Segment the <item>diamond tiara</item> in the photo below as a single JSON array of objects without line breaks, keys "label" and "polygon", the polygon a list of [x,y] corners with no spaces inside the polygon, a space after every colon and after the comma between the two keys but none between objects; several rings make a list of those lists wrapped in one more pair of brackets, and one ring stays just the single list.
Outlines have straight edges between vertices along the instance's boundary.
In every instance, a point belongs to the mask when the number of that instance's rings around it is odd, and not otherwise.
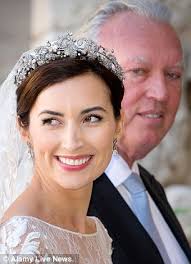
[{"label": "diamond tiara", "polygon": [[101,46],[96,44],[94,41],[83,38],[79,39],[74,39],[71,32],[67,32],[60,37],[56,40],[52,42],[48,41],[46,45],[38,47],[23,54],[18,63],[18,66],[16,70],[15,79],[15,83],[18,87],[22,83],[33,70],[42,65],[51,62],[51,61],[68,57],[73,58],[78,58],[84,60],[97,60],[101,64],[111,71],[121,80],[123,80],[123,74],[121,66],[118,63],[114,55],[113,56],[113,51],[109,52]]}]

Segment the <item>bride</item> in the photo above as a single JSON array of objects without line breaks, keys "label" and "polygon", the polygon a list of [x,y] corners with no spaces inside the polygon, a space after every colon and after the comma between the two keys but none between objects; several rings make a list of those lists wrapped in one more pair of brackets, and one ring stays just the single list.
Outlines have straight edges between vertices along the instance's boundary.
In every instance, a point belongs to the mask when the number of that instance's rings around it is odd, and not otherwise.
[{"label": "bride", "polygon": [[[11,256],[20,255],[20,264],[23,256],[33,257],[33,262],[27,263],[35,263],[34,257],[43,262],[41,258],[48,256],[55,258],[59,254],[72,258],[73,263],[92,263],[96,264],[111,263],[111,240],[106,230],[97,217],[88,217],[87,212],[91,195],[93,181],[103,173],[111,158],[121,126],[120,106],[124,91],[122,83],[122,71],[113,55],[91,41],[86,39],[74,39],[71,34],[67,33],[55,41],[24,53],[2,86],[0,92],[1,114],[0,119],[1,125],[0,140],[1,150],[0,154],[1,176],[1,209],[4,213],[1,219],[0,230],[0,253],[3,258],[0,263],[9,263]],[[16,197],[17,193],[21,194]],[[32,168],[28,165],[32,164]]]}]

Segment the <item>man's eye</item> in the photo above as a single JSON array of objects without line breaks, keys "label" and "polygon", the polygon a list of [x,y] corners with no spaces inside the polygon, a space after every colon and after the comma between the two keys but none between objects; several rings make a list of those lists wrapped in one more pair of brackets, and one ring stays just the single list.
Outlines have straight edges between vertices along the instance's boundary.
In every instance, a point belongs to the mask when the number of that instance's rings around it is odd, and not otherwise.
[{"label": "man's eye", "polygon": [[43,125],[56,126],[58,126],[60,123],[61,122],[56,119],[52,118],[46,118],[48,119],[43,119],[42,122]]},{"label": "man's eye", "polygon": [[181,73],[169,72],[166,73],[166,74],[169,79],[174,80],[181,79],[182,75]]},{"label": "man's eye", "polygon": [[87,122],[94,123],[98,122],[102,120],[102,117],[97,115],[89,115],[91,116],[87,116],[84,121]]},{"label": "man's eye", "polygon": [[136,69],[132,69],[131,72],[135,75],[139,76],[143,76],[146,72],[146,70],[142,68],[134,68]]}]

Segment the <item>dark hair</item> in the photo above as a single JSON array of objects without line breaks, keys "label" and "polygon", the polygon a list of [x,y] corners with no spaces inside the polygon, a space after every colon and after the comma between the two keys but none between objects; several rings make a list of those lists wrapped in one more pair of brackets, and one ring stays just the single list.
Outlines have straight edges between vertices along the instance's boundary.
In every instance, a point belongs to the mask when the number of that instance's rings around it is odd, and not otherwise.
[{"label": "dark hair", "polygon": [[102,65],[96,60],[92,61],[82,60],[75,58],[64,58],[66,59],[52,61],[37,68],[32,72],[30,74],[17,89],[16,93],[17,97],[17,114],[19,118],[20,124],[23,126],[29,126],[29,115],[30,111],[36,100],[38,96],[43,90],[49,86],[54,84],[60,82],[87,72],[92,72],[99,76],[107,84],[110,94],[111,102],[113,106],[113,110],[115,118],[119,118],[120,116],[121,103],[124,93],[124,89],[122,81],[113,73]]}]

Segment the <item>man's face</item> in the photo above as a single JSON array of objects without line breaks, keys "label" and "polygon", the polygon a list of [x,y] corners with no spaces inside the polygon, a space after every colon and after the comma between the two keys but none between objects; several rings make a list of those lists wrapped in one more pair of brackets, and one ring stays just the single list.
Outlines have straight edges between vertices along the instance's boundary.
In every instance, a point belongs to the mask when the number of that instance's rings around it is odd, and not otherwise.
[{"label": "man's face", "polygon": [[134,161],[142,158],[156,146],[158,145],[161,140],[165,135],[171,126],[174,120],[180,100],[182,76],[182,51],[180,43],[175,33],[171,27],[166,24],[153,21],[143,17],[129,13],[123,13],[115,16],[104,25],[100,34],[99,39],[100,44],[110,49],[114,49],[115,54],[125,73],[125,82],[124,80],[125,92],[122,103],[122,107],[125,113],[124,131],[119,144],[119,150],[122,155],[131,166]]}]

